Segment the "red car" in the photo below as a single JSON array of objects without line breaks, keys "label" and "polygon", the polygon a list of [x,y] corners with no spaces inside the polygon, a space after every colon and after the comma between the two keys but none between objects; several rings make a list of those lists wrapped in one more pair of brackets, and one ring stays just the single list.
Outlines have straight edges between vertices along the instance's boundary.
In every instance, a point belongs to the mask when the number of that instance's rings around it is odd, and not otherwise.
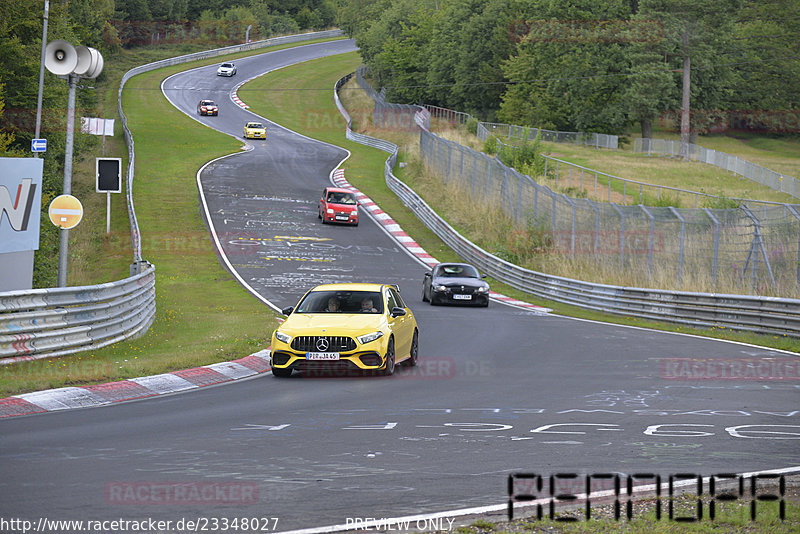
[{"label": "red car", "polygon": [[358,226],[359,218],[358,203],[353,193],[347,189],[332,187],[327,187],[323,190],[318,207],[318,218],[321,219],[323,224],[330,223],[337,223],[350,224],[354,226]]},{"label": "red car", "polygon": [[214,101],[210,100],[202,100],[198,103],[197,110],[199,115],[205,115],[218,116],[218,108]]}]

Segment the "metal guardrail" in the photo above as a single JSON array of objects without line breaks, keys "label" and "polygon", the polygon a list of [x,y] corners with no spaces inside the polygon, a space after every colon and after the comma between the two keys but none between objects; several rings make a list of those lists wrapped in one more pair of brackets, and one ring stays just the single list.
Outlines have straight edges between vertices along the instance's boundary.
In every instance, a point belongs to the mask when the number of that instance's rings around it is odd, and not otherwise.
[{"label": "metal guardrail", "polygon": [[347,81],[344,77],[336,83],[335,98],[338,106],[348,120],[347,138],[390,152],[385,168],[385,179],[388,186],[427,227],[463,258],[494,278],[516,288],[541,298],[594,310],[697,327],[721,327],[767,334],[800,337],[800,299],[755,296],[684,292],[599,284],[550,275],[526,269],[501,259],[469,241],[449,225],[409,187],[397,178],[392,171],[399,147],[391,143],[351,132],[349,117],[338,99],[338,88]]},{"label": "metal guardrail", "polygon": [[147,331],[155,317],[155,268],[148,264],[140,273],[124,280],[91,286],[13,291],[0,294],[0,365],[23,361],[55,357],[98,348],[139,335]]},{"label": "metal guardrail", "polygon": [[122,105],[122,93],[126,82],[136,75],[164,67],[212,57],[277,45],[342,35],[340,29],[275,38],[241,45],[236,45],[167,59],[136,67],[123,74],[118,91],[118,110],[128,151],[128,163],[126,181],[126,192],[134,257],[130,277],[119,281],[90,286],[13,291],[0,293],[0,365],[23,361],[61,356],[98,348],[141,335],[147,331],[155,318],[155,267],[142,259],[140,233],[133,202],[133,189],[135,158],[134,143]]}]

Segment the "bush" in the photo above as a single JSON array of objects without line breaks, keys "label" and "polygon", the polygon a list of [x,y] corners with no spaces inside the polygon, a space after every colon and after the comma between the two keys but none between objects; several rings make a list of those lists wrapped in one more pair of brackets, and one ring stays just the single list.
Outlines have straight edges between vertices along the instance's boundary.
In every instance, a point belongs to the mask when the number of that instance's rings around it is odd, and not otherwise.
[{"label": "bush", "polygon": [[474,135],[477,135],[477,131],[478,123],[477,119],[473,118],[469,118],[466,123],[466,128],[468,132]]},{"label": "bush", "polygon": [[489,136],[484,142],[483,150],[486,154],[493,155],[497,154],[498,150],[498,141],[497,137],[493,136]]}]

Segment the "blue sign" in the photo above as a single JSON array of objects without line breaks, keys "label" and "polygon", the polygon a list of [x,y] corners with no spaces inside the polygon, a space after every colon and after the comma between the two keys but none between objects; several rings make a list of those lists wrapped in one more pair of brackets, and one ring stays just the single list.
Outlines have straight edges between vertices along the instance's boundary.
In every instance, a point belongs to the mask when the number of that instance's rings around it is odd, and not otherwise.
[{"label": "blue sign", "polygon": [[46,152],[47,144],[47,140],[42,138],[43,139],[31,139],[31,152]]}]

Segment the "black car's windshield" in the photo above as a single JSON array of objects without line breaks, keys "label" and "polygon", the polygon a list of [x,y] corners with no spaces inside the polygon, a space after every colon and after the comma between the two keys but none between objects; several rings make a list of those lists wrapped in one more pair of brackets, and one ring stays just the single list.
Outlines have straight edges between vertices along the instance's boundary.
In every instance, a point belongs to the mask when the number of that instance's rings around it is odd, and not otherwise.
[{"label": "black car's windshield", "polygon": [[467,265],[443,265],[438,268],[434,276],[443,277],[452,277],[475,278],[481,278],[478,272],[474,267]]},{"label": "black car's windshield", "polygon": [[364,291],[313,291],[307,294],[303,300],[299,303],[295,312],[300,313],[383,313],[383,304],[380,292]]}]

